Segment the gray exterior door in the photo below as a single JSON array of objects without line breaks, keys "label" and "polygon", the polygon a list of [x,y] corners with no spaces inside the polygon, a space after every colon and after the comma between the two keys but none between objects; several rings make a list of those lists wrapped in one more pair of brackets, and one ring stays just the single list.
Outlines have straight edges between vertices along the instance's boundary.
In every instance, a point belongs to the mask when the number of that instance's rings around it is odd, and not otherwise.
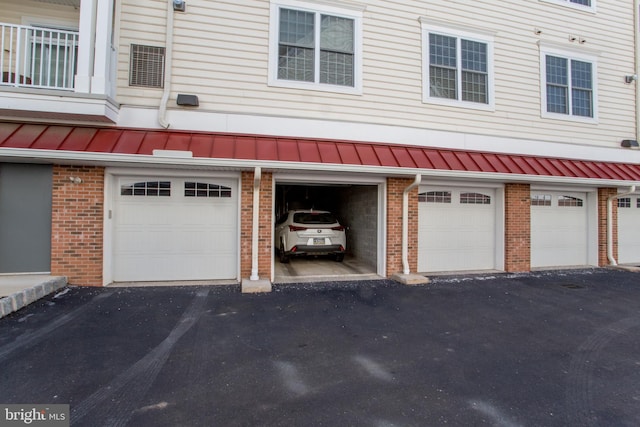
[{"label": "gray exterior door", "polygon": [[0,163],[0,273],[25,273],[50,272],[51,250],[52,187],[52,165],[39,165]]}]

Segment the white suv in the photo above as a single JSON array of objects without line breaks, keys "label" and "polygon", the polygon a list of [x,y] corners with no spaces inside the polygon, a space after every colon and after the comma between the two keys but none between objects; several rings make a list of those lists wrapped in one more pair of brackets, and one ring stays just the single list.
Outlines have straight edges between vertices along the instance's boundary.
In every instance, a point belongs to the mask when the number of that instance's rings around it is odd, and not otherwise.
[{"label": "white suv", "polygon": [[290,256],[299,255],[333,255],[336,261],[342,262],[346,248],[346,238],[345,227],[341,225],[333,214],[327,211],[313,210],[292,210],[281,216],[275,224],[275,247],[278,251],[280,262],[287,263]]}]

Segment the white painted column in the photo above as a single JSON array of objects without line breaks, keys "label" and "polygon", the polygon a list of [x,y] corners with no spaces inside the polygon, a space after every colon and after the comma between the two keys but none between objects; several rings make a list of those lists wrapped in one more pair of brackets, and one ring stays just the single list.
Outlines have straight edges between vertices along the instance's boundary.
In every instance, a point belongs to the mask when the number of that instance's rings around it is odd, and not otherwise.
[{"label": "white painted column", "polygon": [[80,8],[79,32],[77,66],[77,72],[75,78],[75,92],[84,93],[91,93],[91,76],[93,75],[94,55],[94,43],[96,8],[97,0],[81,0]]},{"label": "white painted column", "polygon": [[95,24],[95,50],[93,68],[93,73],[91,81],[91,93],[98,94],[108,94],[108,77],[111,52],[111,42],[112,20],[113,0],[97,0],[96,16],[98,17]]}]

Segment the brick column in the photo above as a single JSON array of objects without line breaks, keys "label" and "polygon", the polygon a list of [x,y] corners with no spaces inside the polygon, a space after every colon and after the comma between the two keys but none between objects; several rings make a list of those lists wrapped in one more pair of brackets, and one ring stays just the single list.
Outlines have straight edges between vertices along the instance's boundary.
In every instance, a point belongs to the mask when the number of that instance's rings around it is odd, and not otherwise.
[{"label": "brick column", "polygon": [[[386,265],[387,269],[386,273],[388,277],[403,270],[402,261],[402,202],[404,189],[412,184],[414,180],[410,178],[387,178],[387,244]],[[409,208],[408,235],[409,239],[408,246],[408,259],[411,272],[415,273],[417,268],[418,234],[418,189],[416,186],[409,195]]]},{"label": "brick column", "polygon": [[[102,286],[103,252],[104,175],[104,167],[83,167],[54,165],[53,170],[52,216],[51,275],[67,276],[69,284],[92,286]],[[80,178],[83,182],[73,183],[69,177]]]},{"label": "brick column", "polygon": [[[616,188],[598,188],[598,260],[599,266],[606,266],[610,264],[607,257],[607,198],[614,195],[618,192]],[[618,255],[618,232],[617,221],[618,213],[617,200],[613,200],[612,216],[613,224],[613,256],[617,261]]]},{"label": "brick column", "polygon": [[[273,174],[263,172],[261,176],[260,194],[259,233],[258,244],[259,248],[258,263],[258,274],[261,279],[271,279],[271,258],[273,250],[273,241],[272,237],[273,227],[273,212],[272,208],[273,198]],[[241,278],[249,278],[251,274],[252,258],[253,198],[253,188],[254,172],[242,172],[241,181],[241,238],[240,242],[241,270]]]},{"label": "brick column", "polygon": [[505,184],[505,270],[509,272],[519,272],[530,271],[531,241],[531,219],[530,196],[530,184]]}]

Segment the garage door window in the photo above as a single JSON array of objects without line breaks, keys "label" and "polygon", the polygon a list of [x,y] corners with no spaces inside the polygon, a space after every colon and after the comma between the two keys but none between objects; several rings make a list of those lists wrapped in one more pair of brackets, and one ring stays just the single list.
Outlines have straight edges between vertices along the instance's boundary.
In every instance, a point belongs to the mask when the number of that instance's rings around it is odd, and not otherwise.
[{"label": "garage door window", "polygon": [[552,198],[551,195],[547,195],[537,194],[531,196],[531,206],[551,206],[551,202]]},{"label": "garage door window", "polygon": [[631,206],[631,199],[629,198],[620,198],[622,199],[618,199],[618,208],[630,208]]},{"label": "garage door window", "polygon": [[460,193],[460,204],[482,204],[487,205],[491,204],[491,196],[480,193]]},{"label": "garage door window", "polygon": [[232,188],[216,184],[199,182],[185,182],[184,187],[184,193],[185,197],[201,197],[230,198],[232,195],[231,189]]},{"label": "garage door window", "polygon": [[583,200],[579,198],[568,196],[560,196],[558,199],[558,206],[561,207],[582,207],[583,205]]},{"label": "garage door window", "polygon": [[420,193],[418,197],[419,202],[436,203],[451,203],[451,191],[429,191],[431,192]]},{"label": "garage door window", "polygon": [[121,186],[121,196],[171,196],[171,181],[148,181],[146,182],[139,182],[131,184],[125,184]]}]

